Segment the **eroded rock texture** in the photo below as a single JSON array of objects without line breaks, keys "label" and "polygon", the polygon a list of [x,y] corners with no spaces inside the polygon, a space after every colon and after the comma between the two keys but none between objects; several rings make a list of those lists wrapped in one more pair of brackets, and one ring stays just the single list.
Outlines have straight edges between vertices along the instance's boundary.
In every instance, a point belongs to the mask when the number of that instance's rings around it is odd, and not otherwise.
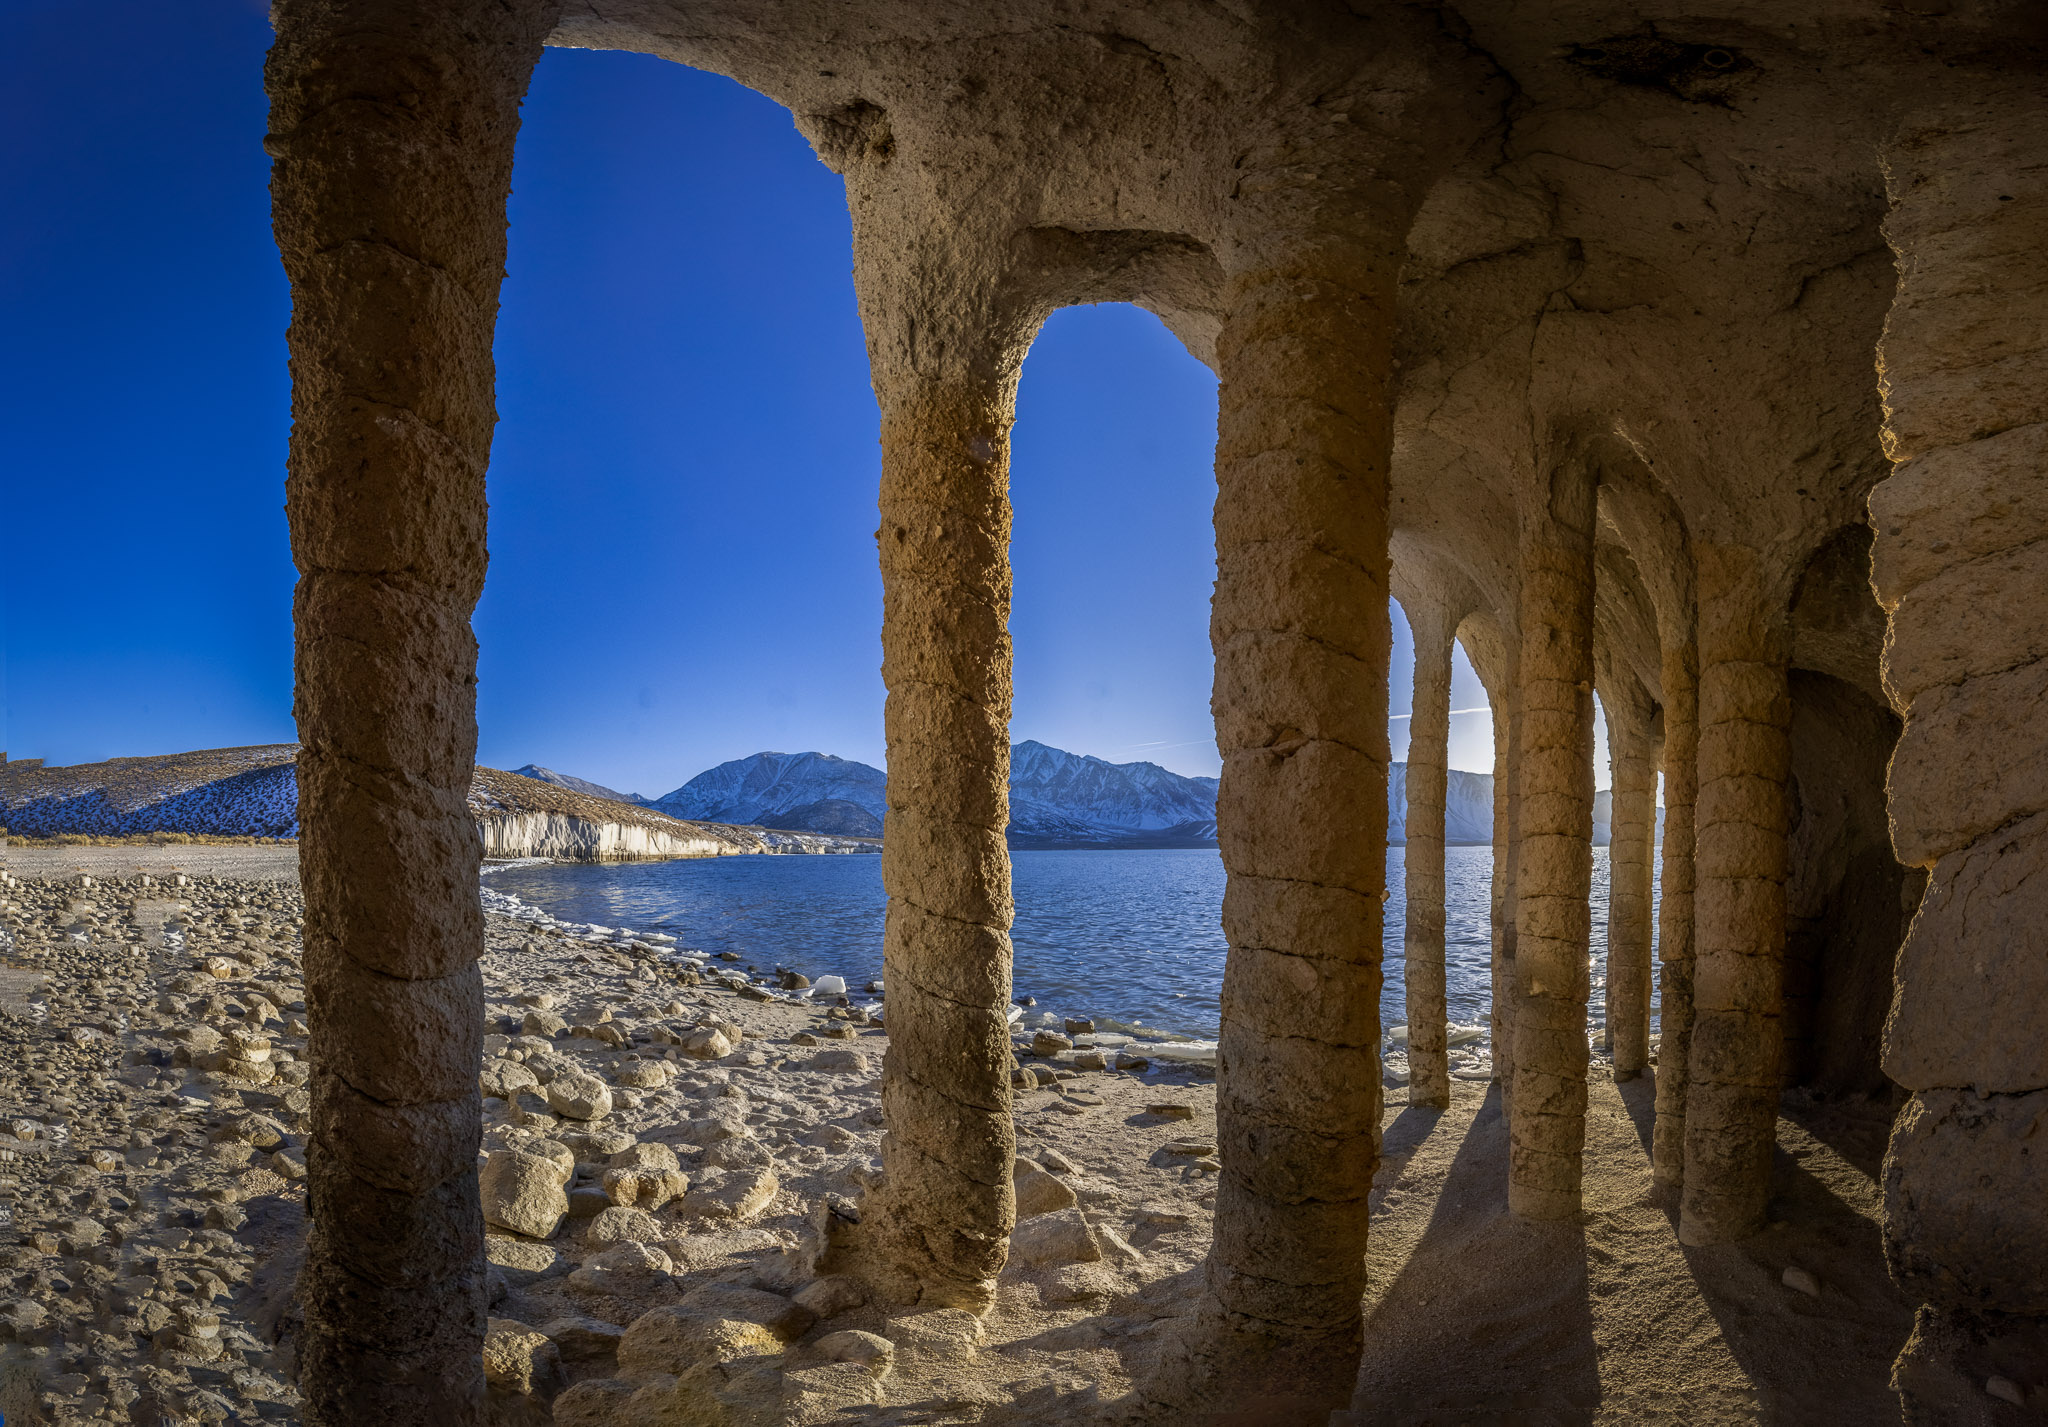
[{"label": "eroded rock texture", "polygon": [[1444,847],[1453,630],[1443,606],[1414,601],[1410,606],[1415,662],[1408,759],[1404,863],[1405,884],[1404,981],[1409,1032],[1409,1103],[1441,1109],[1450,1103],[1446,1000]]},{"label": "eroded rock texture", "polygon": [[1688,607],[1683,631],[1664,640],[1661,671],[1665,697],[1663,783],[1665,814],[1658,913],[1661,1032],[1653,1145],[1655,1181],[1667,1188],[1681,1184],[1684,1176],[1685,1112],[1694,1006],[1694,823],[1697,776],[1696,654]]},{"label": "eroded rock texture", "polygon": [[[1739,1241],[1762,1226],[1782,1088],[1906,1100],[1886,1178],[1893,1266],[1929,1305],[1899,1381],[1932,1404],[2043,1303],[2010,1266],[2048,1258],[2048,1188],[2031,1132],[2048,1079],[2038,888],[2048,793],[2043,727],[2048,134],[2037,7],[1997,0],[1842,10],[1732,0],[1697,8],[1135,3],[847,6],[822,0],[609,0],[577,7],[290,0],[272,67],[279,234],[295,295],[292,513],[298,561],[309,987],[317,1062],[313,1382],[381,1373],[354,1419],[470,1402],[481,1322],[474,1217],[474,838],[463,818],[491,395],[489,341],[517,98],[540,42],[645,52],[726,74],[780,102],[847,187],[885,453],[880,530],[890,763],[888,1169],[864,1223],[864,1270],[885,1297],[980,1309],[1002,1265],[1014,1206],[1006,1042],[1007,436],[1018,368],[1040,321],[1063,304],[1133,300],[1154,312],[1221,378],[1214,634],[1229,942],[1218,1115],[1221,1174],[1200,1322],[1147,1391],[1160,1401],[1312,1421],[1349,1392],[1376,1146],[1389,588],[1433,602],[1422,751],[1434,758],[1439,657],[1454,629],[1491,693],[1497,738],[1494,1058],[1513,1133],[1510,1204],[1525,1217],[1568,1220],[1582,1208],[1593,696],[1615,720],[1617,844],[1611,1019],[1616,1076],[1656,1070],[1656,1178],[1678,1187],[1687,1242]],[[1433,957],[1413,949],[1418,1101],[1435,1091]],[[1663,772],[1662,901],[1648,907],[1645,788]],[[1653,914],[1662,950],[1653,1046],[1647,944]],[[1910,914],[1881,1041],[1885,965]],[[1430,906],[1428,827],[1409,864]],[[370,1026],[400,1053],[365,1062]]]},{"label": "eroded rock texture", "polygon": [[[1008,1021],[1011,905],[1007,848],[1010,673],[1007,457],[1019,351],[992,328],[931,342],[919,352],[904,331],[906,369],[880,382],[884,460],[880,543],[884,582],[883,634],[890,769],[882,870],[889,899],[884,952],[892,1038],[884,1096],[889,1123],[877,1227],[889,1246],[880,1267],[890,1293],[906,1303],[987,1309],[1013,1220]],[[870,317],[870,330],[889,331],[886,311]]]},{"label": "eroded rock texture", "polygon": [[296,676],[307,1015],[314,1049],[309,1154],[311,1233],[299,1288],[305,1320],[300,1358],[306,1420],[322,1424],[479,1420],[486,1290],[476,1160],[481,1130],[477,1074],[483,1029],[478,831],[466,805],[475,753],[475,642],[469,622],[485,577],[485,475],[495,417],[491,342],[505,254],[505,211],[521,97],[559,7],[533,0],[422,7],[365,0],[284,0],[268,67],[276,238],[292,283],[293,421],[287,503],[296,566]]},{"label": "eroded rock texture", "polygon": [[1607,932],[1607,1023],[1615,1079],[1636,1079],[1648,1065],[1651,998],[1652,926],[1652,863],[1654,852],[1657,750],[1650,698],[1633,677],[1612,673],[1602,683],[1612,769],[1609,913]]},{"label": "eroded rock texture", "polygon": [[2048,1003],[2038,872],[2048,840],[2042,683],[2048,662],[2048,609],[2038,597],[2041,551],[2048,546],[2048,341],[2039,315],[2048,299],[2048,111],[2036,86],[1986,89],[1908,112],[1884,157],[1892,209],[1885,223],[1901,277],[1881,348],[1886,450],[1895,471],[1871,496],[1874,586],[1889,615],[1883,666],[1886,691],[1905,721],[1889,774],[1890,836],[1899,861],[1929,871],[1926,892],[1900,955],[1884,1047],[1884,1069],[1910,1093],[1886,1165],[1886,1237],[1894,1272],[1930,1305],[1899,1374],[1909,1407],[1934,1421],[1955,1388],[1952,1371],[2004,1338],[2024,1343],[2048,1310],[2040,1275],[2020,1266],[2048,1262],[2048,1169],[2038,1140],[2048,1082],[2042,1007]]},{"label": "eroded rock texture", "polygon": [[1590,979],[1587,956],[1590,933],[1593,675],[1593,484],[1590,469],[1575,460],[1550,474],[1548,497],[1523,519],[1520,778],[1514,1047],[1513,1156],[1508,1199],[1516,1212],[1535,1219],[1567,1219],[1579,1212],[1588,1050],[1584,1026]]}]

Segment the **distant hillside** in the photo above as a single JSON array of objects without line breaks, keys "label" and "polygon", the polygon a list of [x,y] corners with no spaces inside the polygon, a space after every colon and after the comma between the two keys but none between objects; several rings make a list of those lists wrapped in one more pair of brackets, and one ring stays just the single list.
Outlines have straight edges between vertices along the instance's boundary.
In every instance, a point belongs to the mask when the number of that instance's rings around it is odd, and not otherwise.
[{"label": "distant hillside", "polygon": [[529,764],[511,771],[516,775],[547,783],[598,798],[643,806],[651,804],[651,800],[637,794],[620,793],[603,785],[559,772],[536,764]]},{"label": "distant hillside", "polygon": [[762,816],[761,825],[779,830],[880,838],[883,827],[882,819],[861,805],[842,799],[828,798]]},{"label": "distant hillside", "polygon": [[168,832],[237,837],[293,837],[298,835],[296,782],[293,765],[298,745],[282,744],[196,751],[48,768],[37,759],[0,763],[0,824],[19,837],[50,837],[76,833],[113,837]]},{"label": "distant hillside", "polygon": [[[0,826],[26,838],[67,835],[130,836],[166,833],[232,837],[299,835],[295,766],[298,745],[283,744],[112,760],[52,769],[35,760],[0,763]],[[657,808],[591,795],[559,775],[552,781],[479,766],[467,797],[489,855],[608,860],[778,852],[875,851],[873,840],[766,832],[681,819]]]}]

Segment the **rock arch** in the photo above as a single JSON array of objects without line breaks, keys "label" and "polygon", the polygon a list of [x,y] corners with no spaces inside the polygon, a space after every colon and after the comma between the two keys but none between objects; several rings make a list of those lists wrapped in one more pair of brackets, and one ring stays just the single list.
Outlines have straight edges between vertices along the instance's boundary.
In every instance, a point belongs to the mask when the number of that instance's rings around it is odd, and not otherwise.
[{"label": "rock arch", "polygon": [[[1897,1377],[1911,1411],[1940,1415],[2043,1331],[2044,1172],[2024,1133],[2048,1092],[2034,867],[2048,846],[2041,749],[2042,343],[2048,168],[2038,38],[2017,6],[1932,17],[1892,8],[1849,35],[1823,9],[1628,10],[1596,35],[1529,7],[1014,5],[1002,16],[911,0],[883,8],[756,0],[716,4],[281,0],[269,73],[276,229],[294,294],[291,476],[315,1093],[306,1365],[309,1422],[476,1419],[483,1266],[474,1190],[478,847],[460,803],[474,749],[472,608],[483,576],[482,476],[493,422],[490,345],[518,100],[543,43],[641,50],[729,75],[782,103],[846,183],[885,447],[881,532],[891,732],[889,1178],[872,1225],[877,1279],[901,1298],[980,1306],[1008,1230],[1007,1000],[1005,445],[1018,363],[1038,320],[1060,303],[1122,297],[1153,309],[1220,377],[1216,687],[1230,944],[1219,1117],[1225,1169],[1199,1324],[1160,1393],[1309,1421],[1348,1397],[1381,1098],[1376,1060],[1390,554],[1462,581],[1471,601],[1443,612],[1495,696],[1498,800],[1497,1054],[1516,1139],[1511,1202],[1535,1218],[1578,1211],[1591,697],[1604,667],[1638,772],[1658,732],[1666,800],[1656,1174],[1678,1190],[1687,1243],[1737,1240],[1761,1226],[1784,1074],[1841,1076],[1817,1012],[1787,1062],[1787,950],[1851,947],[1841,1060],[1867,1086],[1873,970],[1895,928],[1828,920],[1829,888],[1928,884],[1897,962],[1881,1066],[1906,1094],[1885,1176],[1891,1266],[1926,1305]],[[1893,866],[1878,857],[1873,769],[1837,744],[1899,721],[1884,794]],[[1871,580],[1886,616],[1880,708],[1868,681],[1869,612],[1853,594],[1868,506]]]}]

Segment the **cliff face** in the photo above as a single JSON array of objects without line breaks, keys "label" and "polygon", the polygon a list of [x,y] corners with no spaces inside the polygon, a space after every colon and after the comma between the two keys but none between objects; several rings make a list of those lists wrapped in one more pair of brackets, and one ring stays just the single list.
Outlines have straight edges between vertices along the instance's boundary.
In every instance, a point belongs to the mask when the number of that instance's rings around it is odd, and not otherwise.
[{"label": "cliff face", "polygon": [[745,846],[739,838],[683,831],[687,825],[678,823],[674,833],[650,826],[589,819],[551,811],[505,812],[479,816],[477,820],[487,858],[537,857],[573,861],[616,861],[718,856],[768,850],[759,839]]},{"label": "cliff face", "polygon": [[564,785],[479,766],[473,775],[468,802],[484,840],[487,857],[540,857],[592,861],[631,860],[761,853],[770,849],[760,836],[742,829],[682,820],[646,807],[593,796]]},{"label": "cliff face", "polygon": [[468,802],[484,838],[487,856],[607,861],[770,853],[878,852],[879,844],[870,840],[814,834],[768,833],[757,829],[679,819],[657,809],[594,797],[561,785],[482,767],[475,770]]}]

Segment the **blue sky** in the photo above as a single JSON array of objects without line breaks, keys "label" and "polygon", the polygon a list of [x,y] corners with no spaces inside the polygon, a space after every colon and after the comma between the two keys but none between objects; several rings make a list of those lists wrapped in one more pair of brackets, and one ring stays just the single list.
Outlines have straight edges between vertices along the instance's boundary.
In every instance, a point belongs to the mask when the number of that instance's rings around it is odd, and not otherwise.
[{"label": "blue sky", "polygon": [[[841,189],[776,105],[725,80],[640,56],[549,51],[528,98],[514,179],[508,276],[498,336],[500,424],[492,462],[491,574],[479,612],[481,761],[504,768],[535,761],[633,791],[663,793],[711,764],[766,748],[816,749],[881,763],[880,594],[875,565],[876,416],[851,286],[849,226]],[[269,232],[261,62],[270,37],[263,4],[41,3],[15,7],[0,112],[11,140],[0,152],[0,319],[10,337],[5,353],[4,721],[0,749],[53,762],[290,739],[290,562],[283,512],[289,298]],[[1026,362],[1014,442],[1016,735],[1119,761],[1148,757],[1190,775],[1217,771],[1208,711],[1215,381],[1149,313],[1110,306],[1057,313]],[[1454,719],[1453,765],[1490,771],[1488,718]],[[1407,705],[1408,631],[1395,614],[1394,712]],[[1462,667],[1453,707],[1484,707],[1477,680]]]}]

